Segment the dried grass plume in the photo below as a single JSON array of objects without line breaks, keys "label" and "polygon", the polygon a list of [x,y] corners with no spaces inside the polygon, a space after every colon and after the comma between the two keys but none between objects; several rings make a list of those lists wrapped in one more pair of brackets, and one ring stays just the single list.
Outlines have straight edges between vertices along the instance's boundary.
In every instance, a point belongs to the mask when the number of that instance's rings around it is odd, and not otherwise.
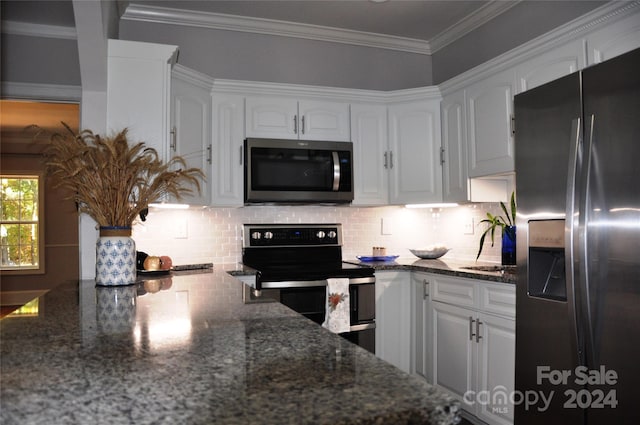
[{"label": "dried grass plume", "polygon": [[[131,226],[137,216],[148,208],[148,204],[164,200],[167,194],[178,200],[193,192],[194,187],[200,192],[200,179],[204,179],[204,173],[199,168],[186,168],[186,163],[182,157],[176,156],[165,163],[160,159],[156,150],[145,146],[143,142],[128,144],[127,128],[110,137],[103,137],[86,129],[77,134],[66,124],[62,123],[68,132],[62,133],[53,133],[49,135],[50,142],[44,152],[46,169],[49,175],[54,178],[56,187],[68,189],[72,194],[68,197],[77,203],[80,212],[88,214],[101,226]],[[43,132],[39,131],[36,137]]]}]

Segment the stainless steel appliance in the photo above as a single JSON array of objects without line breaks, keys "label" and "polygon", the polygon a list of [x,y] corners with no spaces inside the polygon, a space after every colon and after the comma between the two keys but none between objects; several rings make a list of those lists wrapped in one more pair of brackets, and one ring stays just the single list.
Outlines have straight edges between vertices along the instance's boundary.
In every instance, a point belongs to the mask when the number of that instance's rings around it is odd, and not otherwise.
[{"label": "stainless steel appliance", "polygon": [[245,299],[273,298],[321,325],[325,319],[327,278],[349,278],[350,319],[350,331],[340,335],[370,351],[375,353],[375,277],[373,268],[342,262],[342,228],[340,224],[245,224],[243,228],[243,263],[257,270],[255,288],[246,288]]},{"label": "stainless steel appliance", "polygon": [[262,139],[249,138],[244,141],[244,151],[245,203],[347,203],[353,201],[353,147],[351,142],[308,141],[290,140]]},{"label": "stainless steel appliance", "polygon": [[518,279],[516,294],[516,401],[515,424],[587,424],[640,423],[638,403],[640,370],[640,105],[640,49],[515,96],[516,184],[519,210],[517,247]]}]

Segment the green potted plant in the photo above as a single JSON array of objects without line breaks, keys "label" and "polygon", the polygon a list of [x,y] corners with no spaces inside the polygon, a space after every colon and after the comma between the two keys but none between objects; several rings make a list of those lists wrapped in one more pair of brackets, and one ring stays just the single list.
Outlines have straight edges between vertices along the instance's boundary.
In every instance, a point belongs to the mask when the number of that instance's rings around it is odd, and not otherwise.
[{"label": "green potted plant", "polygon": [[[97,243],[96,280],[99,285],[114,286],[135,283],[136,265],[135,243],[130,238],[132,224],[138,215],[144,221],[150,203],[159,202],[169,195],[179,200],[185,195],[193,192],[194,187],[200,192],[199,180],[205,177],[199,168],[187,168],[183,157],[176,156],[165,162],[160,159],[156,150],[145,146],[143,142],[129,143],[127,128],[112,136],[104,137],[85,129],[76,134],[70,127],[63,123],[67,131],[63,133],[53,133],[49,135],[50,142],[43,153],[47,172],[54,180],[56,186],[69,190],[69,198],[76,202],[79,212],[87,214],[96,221],[100,229],[100,236]],[[122,251],[127,257],[120,257],[116,250]]]},{"label": "green potted plant", "polygon": [[499,202],[504,215],[493,215],[487,211],[487,218],[482,220],[480,223],[486,223],[487,227],[481,236],[479,243],[479,249],[476,258],[477,261],[483,249],[486,237],[490,236],[492,248],[494,245],[496,231],[499,227],[502,237],[502,265],[516,265],[515,249],[516,237],[516,209],[515,192],[512,192],[510,200],[509,210],[504,202]]}]

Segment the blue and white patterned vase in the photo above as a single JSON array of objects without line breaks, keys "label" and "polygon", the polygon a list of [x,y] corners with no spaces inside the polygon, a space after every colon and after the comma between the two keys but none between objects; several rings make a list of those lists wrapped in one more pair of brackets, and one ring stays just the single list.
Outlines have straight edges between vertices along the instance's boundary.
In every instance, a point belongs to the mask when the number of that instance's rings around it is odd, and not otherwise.
[{"label": "blue and white patterned vase", "polygon": [[136,306],[137,290],[135,285],[128,286],[108,287],[96,287],[96,314],[98,329],[104,333],[115,333],[130,332],[133,328],[135,324],[136,314]]},{"label": "blue and white patterned vase", "polygon": [[134,240],[131,237],[131,227],[117,227],[100,227],[100,236],[97,241],[96,246],[96,284],[102,286],[121,286],[134,284],[136,280],[136,249]]}]

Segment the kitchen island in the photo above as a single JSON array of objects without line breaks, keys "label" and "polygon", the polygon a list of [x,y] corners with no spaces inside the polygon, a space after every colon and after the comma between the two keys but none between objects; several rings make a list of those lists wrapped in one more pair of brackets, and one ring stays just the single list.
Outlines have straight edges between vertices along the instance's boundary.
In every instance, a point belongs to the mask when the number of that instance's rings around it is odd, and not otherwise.
[{"label": "kitchen island", "polygon": [[445,424],[458,422],[459,404],[453,399],[417,377],[407,374],[276,302],[245,304],[242,299],[242,283],[227,273],[223,265],[206,272],[182,272],[150,277],[135,285],[118,288],[96,288],[93,280],[63,283],[40,298],[38,315],[31,317],[8,317],[0,321],[1,356],[0,423],[17,423],[190,424]]}]

